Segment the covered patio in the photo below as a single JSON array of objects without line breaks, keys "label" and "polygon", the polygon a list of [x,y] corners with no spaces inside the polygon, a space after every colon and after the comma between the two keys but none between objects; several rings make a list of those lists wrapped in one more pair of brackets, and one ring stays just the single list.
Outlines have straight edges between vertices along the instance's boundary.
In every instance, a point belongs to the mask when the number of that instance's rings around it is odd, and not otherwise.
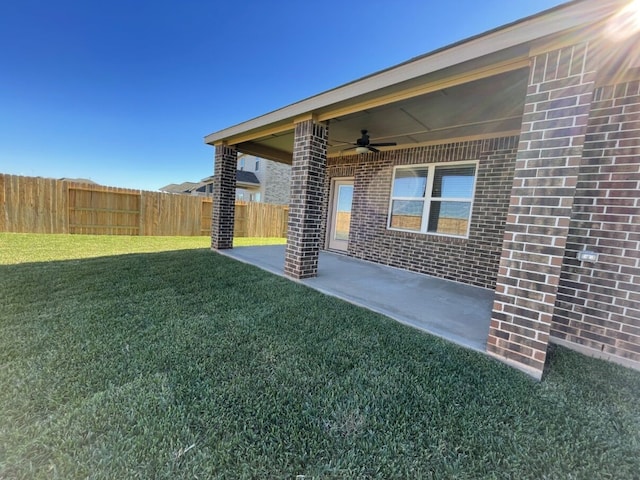
[{"label": "covered patio", "polygon": [[[298,280],[303,284],[321,292],[385,315],[399,322],[440,337],[470,349],[485,353],[494,296],[494,291],[361,260],[332,252],[320,251],[317,277]],[[244,247],[218,251],[219,253],[278,275],[284,276],[283,266],[285,253],[285,245]]]},{"label": "covered patio", "polygon": [[[306,284],[492,355],[540,380],[551,340],[595,356],[612,356],[622,363],[638,363],[636,274],[626,252],[637,249],[635,232],[625,232],[636,214],[637,198],[636,169],[637,150],[638,44],[640,27],[625,24],[630,0],[581,0],[563,5],[445,47],[206,136],[205,142],[215,147],[211,249],[222,251],[233,247],[235,172],[239,152],[291,165],[290,199],[287,244],[271,261],[276,272]],[[456,280],[457,284],[389,269],[386,264],[424,275]],[[476,287],[486,290],[486,310],[477,306]],[[470,334],[469,325],[480,326],[484,329]],[[620,284],[624,286],[620,293],[609,293]],[[269,256],[251,262],[260,265]],[[251,251],[237,253],[239,260]],[[475,314],[480,320],[464,320]],[[373,266],[353,259],[375,262]],[[611,35],[619,29],[626,35]]]}]

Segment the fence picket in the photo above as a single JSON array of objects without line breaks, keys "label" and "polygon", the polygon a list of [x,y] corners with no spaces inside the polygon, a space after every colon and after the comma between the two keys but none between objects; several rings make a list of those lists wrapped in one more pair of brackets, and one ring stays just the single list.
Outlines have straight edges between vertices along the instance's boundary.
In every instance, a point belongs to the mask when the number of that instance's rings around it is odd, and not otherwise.
[{"label": "fence picket", "polygon": [[[114,235],[145,235],[149,236],[172,235],[189,236],[210,235],[211,226],[212,198],[206,197],[144,191],[95,185],[35,177],[28,177],[0,174],[0,232],[33,233],[60,233]],[[286,237],[288,206],[248,202],[237,202],[234,228],[235,236],[266,237]]]}]

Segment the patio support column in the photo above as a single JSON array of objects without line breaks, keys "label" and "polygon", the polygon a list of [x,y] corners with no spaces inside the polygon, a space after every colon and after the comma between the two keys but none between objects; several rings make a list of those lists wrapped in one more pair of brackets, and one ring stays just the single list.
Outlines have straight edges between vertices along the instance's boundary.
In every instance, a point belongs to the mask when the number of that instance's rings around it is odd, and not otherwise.
[{"label": "patio support column", "polygon": [[580,163],[594,88],[595,73],[588,43],[584,43],[537,55],[531,59],[531,68],[513,184],[505,231],[487,348],[489,354],[540,379],[544,368],[551,324],[559,282]]},{"label": "patio support column", "polygon": [[237,159],[237,152],[236,148],[225,145],[217,145],[215,148],[215,158],[213,184],[213,193],[211,239],[211,248],[216,250],[227,249],[231,249],[233,245],[234,225],[236,179]]},{"label": "patio support column", "polygon": [[328,126],[310,119],[299,122],[295,126],[293,157],[291,173],[291,189],[288,226],[284,271],[286,275],[295,279],[301,279],[317,276],[318,258],[322,240],[321,221],[328,132]]}]

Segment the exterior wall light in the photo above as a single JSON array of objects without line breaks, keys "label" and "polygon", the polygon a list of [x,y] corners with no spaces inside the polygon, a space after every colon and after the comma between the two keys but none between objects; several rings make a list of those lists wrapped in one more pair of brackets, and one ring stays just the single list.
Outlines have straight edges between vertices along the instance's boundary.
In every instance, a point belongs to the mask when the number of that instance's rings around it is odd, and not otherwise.
[{"label": "exterior wall light", "polygon": [[586,262],[594,263],[597,262],[598,258],[598,253],[584,249],[583,251],[578,252],[577,256],[578,260]]}]

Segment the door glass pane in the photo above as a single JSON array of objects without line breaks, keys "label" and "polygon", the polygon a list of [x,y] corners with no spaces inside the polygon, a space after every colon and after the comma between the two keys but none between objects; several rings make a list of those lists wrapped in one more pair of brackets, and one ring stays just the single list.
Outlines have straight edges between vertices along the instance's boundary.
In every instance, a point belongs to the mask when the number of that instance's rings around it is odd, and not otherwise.
[{"label": "door glass pane", "polygon": [[353,190],[353,185],[339,185],[337,197],[334,236],[335,240],[348,240],[349,236]]}]

